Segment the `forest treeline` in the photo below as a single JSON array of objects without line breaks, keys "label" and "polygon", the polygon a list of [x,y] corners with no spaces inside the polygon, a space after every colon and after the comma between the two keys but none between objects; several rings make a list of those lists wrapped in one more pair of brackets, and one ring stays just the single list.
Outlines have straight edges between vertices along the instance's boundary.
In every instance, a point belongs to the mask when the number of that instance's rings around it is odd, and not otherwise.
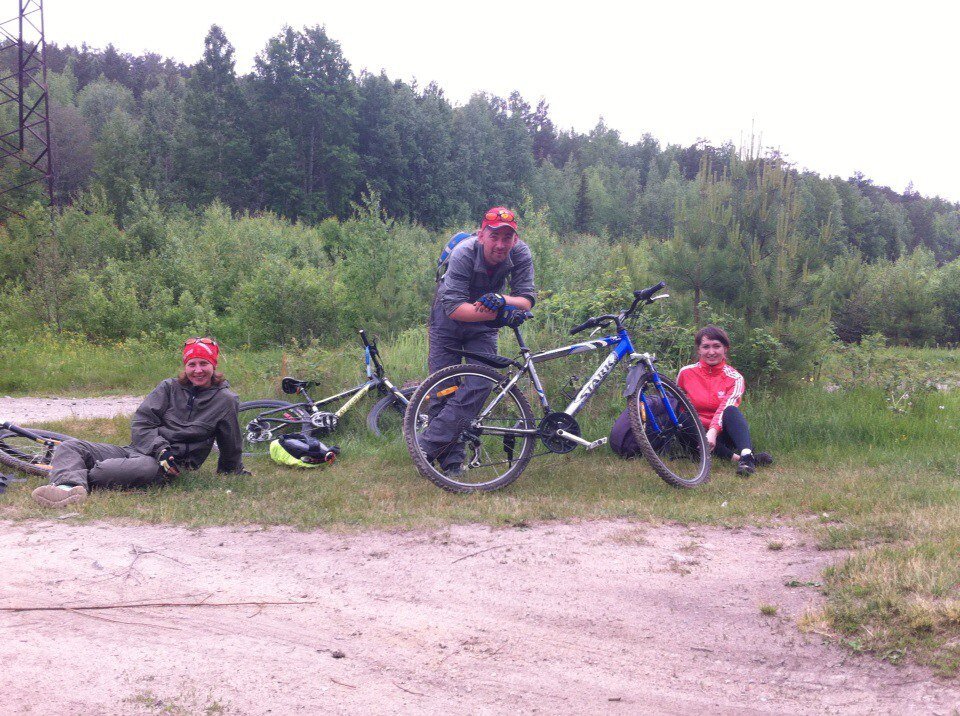
[{"label": "forest treeline", "polygon": [[[631,144],[601,121],[588,133],[557,129],[543,99],[534,107],[516,92],[506,99],[481,93],[455,106],[434,83],[425,87],[354,69],[322,27],[286,28],[268,41],[248,75],[237,74],[233,49],[221,28],[210,28],[201,60],[191,68],[153,54],[131,56],[115,50],[48,46],[56,210],[54,233],[35,202],[38,186],[13,201],[27,219],[7,218],[0,239],[0,332],[47,326],[99,340],[206,330],[256,346],[313,336],[336,338],[360,323],[397,331],[422,321],[432,288],[432,263],[449,232],[475,225],[481,212],[493,203],[519,207],[537,258],[541,318],[558,321],[621,299],[623,285],[666,278],[679,299],[663,322],[694,327],[713,317],[735,326],[771,370],[794,351],[880,332],[893,342],[927,344],[960,341],[960,204],[876,185],[861,174],[845,179],[799,170],[775,152],[698,142],[690,146],[662,145],[651,135]],[[15,184],[16,169],[8,162],[2,179]],[[0,111],[4,127],[14,121],[9,104]]]},{"label": "forest treeline", "polygon": [[[270,211],[291,219],[315,222],[330,216],[345,218],[365,190],[377,191],[389,216],[412,220],[434,229],[473,219],[492,203],[519,205],[526,190],[536,206],[546,207],[552,229],[562,236],[576,231],[612,237],[672,236],[677,202],[695,179],[705,158],[721,170],[737,148],[700,142],[686,147],[661,144],[649,135],[631,144],[602,122],[586,134],[556,128],[543,99],[534,107],[516,92],[506,99],[479,93],[463,106],[454,106],[435,83],[422,87],[377,74],[355,74],[340,47],[322,28],[285,29],[266,43],[249,75],[237,75],[232,45],[220,27],[213,26],[206,37],[202,59],[191,68],[156,55],[131,56],[113,49],[48,47],[57,196],[62,204],[91,186],[102,187],[123,227],[136,189],[151,189],[163,206],[204,207],[216,198],[234,211]],[[824,179],[812,172],[794,172],[801,201],[801,230],[814,237],[829,217],[834,249],[853,247],[866,259],[893,258],[925,246],[941,264],[960,256],[960,205],[878,186],[863,176]]]}]

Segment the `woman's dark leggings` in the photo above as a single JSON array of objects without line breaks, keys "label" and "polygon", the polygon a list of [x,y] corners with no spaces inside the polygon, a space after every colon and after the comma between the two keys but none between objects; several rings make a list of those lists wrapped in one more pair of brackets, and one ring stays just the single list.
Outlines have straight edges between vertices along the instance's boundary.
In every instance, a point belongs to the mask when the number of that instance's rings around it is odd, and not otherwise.
[{"label": "woman's dark leggings", "polygon": [[743,449],[752,449],[752,445],[749,427],[745,417],[737,406],[729,406],[723,411],[722,424],[722,429],[718,436],[716,445],[713,454],[719,458],[729,459],[735,454],[739,455]]}]

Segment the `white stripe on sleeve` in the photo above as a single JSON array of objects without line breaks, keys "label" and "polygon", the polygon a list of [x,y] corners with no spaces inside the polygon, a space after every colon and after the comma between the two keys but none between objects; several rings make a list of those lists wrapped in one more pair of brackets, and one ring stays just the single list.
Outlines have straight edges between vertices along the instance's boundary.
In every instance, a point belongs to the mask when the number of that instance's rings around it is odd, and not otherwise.
[{"label": "white stripe on sleeve", "polygon": [[724,366],[724,373],[726,376],[734,379],[734,387],[732,392],[723,406],[717,410],[720,416],[718,423],[718,427],[722,430],[723,411],[728,407],[737,403],[743,395],[745,388],[745,383],[741,374],[737,371],[729,366]]}]

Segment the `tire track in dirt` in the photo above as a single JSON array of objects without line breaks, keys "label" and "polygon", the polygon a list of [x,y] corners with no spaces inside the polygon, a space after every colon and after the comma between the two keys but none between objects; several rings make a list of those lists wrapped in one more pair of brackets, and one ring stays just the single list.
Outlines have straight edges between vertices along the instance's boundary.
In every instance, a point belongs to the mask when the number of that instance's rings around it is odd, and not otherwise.
[{"label": "tire track in dirt", "polygon": [[[0,657],[6,665],[5,708],[16,713],[151,713],[152,703],[196,713],[218,704],[240,714],[287,713],[547,712],[778,713],[948,713],[960,706],[960,688],[913,667],[896,667],[849,653],[798,631],[795,620],[823,599],[815,590],[783,586],[787,580],[816,581],[835,554],[814,551],[799,533],[786,528],[732,530],[608,521],[514,529],[465,526],[436,531],[333,533],[251,528],[188,529],[143,525],[74,525],[46,522],[0,523],[0,605],[106,603],[141,601],[312,601],[294,606],[111,610],[84,616],[74,612],[0,613]],[[65,690],[57,664],[88,664]],[[759,604],[777,604],[777,616],[761,616]],[[781,552],[766,549],[772,539],[785,544]]]}]

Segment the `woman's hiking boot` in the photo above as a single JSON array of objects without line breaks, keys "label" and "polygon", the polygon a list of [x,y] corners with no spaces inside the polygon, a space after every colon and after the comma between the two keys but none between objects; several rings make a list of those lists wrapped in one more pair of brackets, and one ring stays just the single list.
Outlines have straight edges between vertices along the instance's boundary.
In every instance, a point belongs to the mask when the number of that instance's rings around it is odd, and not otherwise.
[{"label": "woman's hiking boot", "polygon": [[49,484],[38,487],[32,492],[32,496],[35,501],[42,506],[47,507],[63,507],[69,505],[82,503],[87,498],[87,491],[83,486],[57,485],[53,485]]},{"label": "woman's hiking boot", "polygon": [[749,477],[755,473],[757,463],[753,454],[749,452],[748,454],[740,456],[736,470],[736,474],[741,477]]}]

